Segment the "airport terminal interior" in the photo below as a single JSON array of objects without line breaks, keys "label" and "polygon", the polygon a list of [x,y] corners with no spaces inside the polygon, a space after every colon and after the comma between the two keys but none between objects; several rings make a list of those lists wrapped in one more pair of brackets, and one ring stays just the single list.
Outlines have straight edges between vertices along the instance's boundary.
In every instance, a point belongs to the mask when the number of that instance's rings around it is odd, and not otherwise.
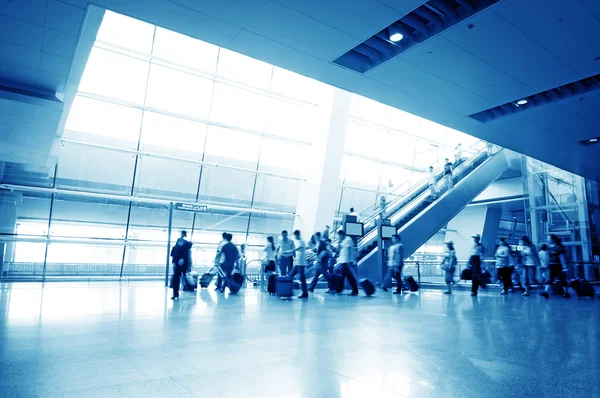
[{"label": "airport terminal interior", "polygon": [[189,0],[0,0],[0,397],[600,397],[600,184],[600,40],[600,0],[371,0],[341,1],[262,0],[246,1]]}]

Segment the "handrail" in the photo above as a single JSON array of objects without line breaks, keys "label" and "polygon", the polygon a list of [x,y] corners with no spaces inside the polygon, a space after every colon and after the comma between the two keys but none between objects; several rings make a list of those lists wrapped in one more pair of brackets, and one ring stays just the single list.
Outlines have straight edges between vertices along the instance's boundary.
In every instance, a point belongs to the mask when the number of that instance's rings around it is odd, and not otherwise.
[{"label": "handrail", "polygon": [[[458,175],[463,172],[466,167],[471,165],[476,161],[483,150],[482,149],[471,157],[464,161],[453,171],[453,176],[454,174]],[[357,246],[358,246],[359,250],[364,244],[365,239],[370,240],[369,236],[372,235],[374,228],[372,228],[360,239]],[[398,204],[404,198],[413,194],[415,190],[411,189],[402,196],[397,199],[390,204],[390,206],[394,206]],[[429,196],[428,192],[424,192],[416,197],[408,203],[401,207],[404,208],[408,206],[416,201],[422,200],[422,196],[425,195]],[[364,221],[365,224],[372,220],[376,218],[378,214],[375,214],[374,216]],[[392,210],[393,214],[389,215],[390,218],[394,216],[400,209],[395,209],[397,210]],[[482,139],[478,143],[484,142]],[[428,185],[428,178],[426,181]],[[386,206],[386,211],[388,208]],[[474,147],[475,145],[471,146]]]},{"label": "handrail", "polygon": [[[430,176],[427,176],[408,188],[407,190],[386,205],[385,211],[389,214],[388,209],[394,206],[411,194],[424,185],[428,185]],[[463,165],[480,153],[483,149],[476,151],[472,150],[482,143],[488,144],[484,141],[480,140],[474,143],[462,153],[470,153],[473,155],[465,161],[459,164],[453,172],[460,170]],[[378,216],[378,212],[375,211],[369,216],[362,222],[366,224]],[[377,205],[379,201],[375,201],[360,212],[359,215],[366,210]],[[443,168],[439,168],[435,170],[435,175],[437,176],[442,173]],[[389,192],[391,193],[408,183],[408,181]],[[433,166],[437,161],[432,164]]]}]

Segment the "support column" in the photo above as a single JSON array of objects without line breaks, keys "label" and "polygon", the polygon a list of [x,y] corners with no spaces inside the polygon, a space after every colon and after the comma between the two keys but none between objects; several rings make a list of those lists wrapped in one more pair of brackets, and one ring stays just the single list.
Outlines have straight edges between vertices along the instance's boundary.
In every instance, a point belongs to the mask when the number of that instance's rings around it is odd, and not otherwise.
[{"label": "support column", "polygon": [[493,205],[487,206],[473,206],[467,207],[451,220],[448,224],[445,241],[454,241],[457,258],[463,261],[468,259],[473,243],[472,235],[473,236],[478,234],[482,236],[481,242],[484,246],[486,250],[484,257],[493,256],[493,252],[495,247],[502,213],[502,209]]},{"label": "support column", "polygon": [[0,273],[0,278],[2,278],[4,273],[8,268],[3,264],[13,262],[15,243],[13,239],[6,239],[16,235],[17,213],[17,207],[20,200],[20,195],[14,193],[9,191],[0,190]]},{"label": "support column", "polygon": [[340,89],[335,89],[328,131],[325,137],[317,140],[313,146],[311,154],[307,160],[304,176],[307,181],[302,184],[298,198],[296,211],[298,215],[294,224],[294,228],[303,231],[306,239],[316,231],[322,231],[325,225],[332,225],[335,212],[338,204],[341,167],[344,153],[345,139],[348,122],[351,99],[351,93]]}]

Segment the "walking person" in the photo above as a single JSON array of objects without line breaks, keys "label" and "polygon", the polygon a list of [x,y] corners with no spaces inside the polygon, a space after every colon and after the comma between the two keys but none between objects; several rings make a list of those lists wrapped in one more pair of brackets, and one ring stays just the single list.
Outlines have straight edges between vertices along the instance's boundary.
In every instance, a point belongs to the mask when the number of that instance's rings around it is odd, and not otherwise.
[{"label": "walking person", "polygon": [[[228,234],[227,232],[223,232],[222,235],[222,239],[218,246],[217,251],[214,262],[215,267],[220,265],[222,261],[222,250],[223,246],[227,243],[226,238]],[[222,287],[223,280],[221,274],[217,272],[217,279],[216,283],[215,290],[219,291]]]},{"label": "walking person", "polygon": [[222,255],[221,258],[221,262],[219,266],[223,273],[222,278],[223,283],[219,291],[220,293],[224,293],[225,287],[229,287],[229,283],[232,273],[234,269],[238,264],[240,257],[240,253],[237,247],[232,242],[232,234],[227,233],[225,237],[225,243],[221,250]]},{"label": "walking person", "polygon": [[360,214],[357,212],[355,210],[352,206],[349,210],[349,216],[354,216],[356,218],[356,222],[359,222],[360,220]]},{"label": "walking person", "polygon": [[445,274],[445,282],[447,286],[448,290],[444,294],[452,295],[452,289],[451,287],[454,282],[454,275],[456,267],[457,262],[456,253],[454,248],[454,244],[451,240],[445,243],[446,247],[445,252],[445,256],[441,267]]},{"label": "walking person", "polygon": [[478,290],[481,284],[481,280],[482,272],[481,268],[484,249],[483,245],[480,243],[481,237],[478,233],[477,235],[472,236],[474,242],[469,259],[468,264],[472,271],[472,283],[471,296],[478,296]]},{"label": "walking person", "polygon": [[295,245],[294,251],[295,257],[294,265],[289,275],[293,278],[297,274],[299,274],[302,294],[297,297],[300,299],[304,299],[308,298],[308,294],[306,276],[305,272],[307,264],[306,255],[306,244],[301,237],[301,233],[298,229],[294,231]]},{"label": "walking person", "polygon": [[280,275],[284,276],[288,275],[291,271],[293,267],[295,248],[294,242],[288,238],[288,231],[284,229],[281,233],[281,238],[277,252],[277,256],[279,261]]},{"label": "walking person", "polygon": [[263,271],[264,275],[268,278],[268,275],[273,272],[276,272],[276,247],[274,243],[274,239],[273,236],[266,236],[267,243],[263,250],[264,254],[262,259]]},{"label": "walking person", "polygon": [[509,290],[513,288],[512,278],[512,274],[513,270],[510,257],[511,255],[509,246],[506,242],[504,238],[502,238],[498,247],[495,254],[496,260],[496,267],[498,271],[498,276],[502,283],[503,287],[501,294],[504,295],[508,294]]},{"label": "walking person", "polygon": [[394,234],[391,238],[391,245],[388,249],[388,269],[382,284],[381,289],[387,292],[392,285],[392,278],[396,280],[397,284],[397,287],[393,294],[402,294],[402,288],[403,284],[402,277],[402,273],[404,262],[404,247],[401,241],[400,235]]},{"label": "walking person", "polygon": [[338,233],[338,239],[340,243],[340,251],[339,256],[342,268],[342,287],[346,278],[347,279],[352,289],[350,296],[358,296],[358,285],[352,269],[355,257],[355,246],[353,240],[341,229]]},{"label": "walking person", "polygon": [[429,181],[430,195],[432,199],[436,199],[438,194],[437,185],[437,179],[433,166],[429,166]]},{"label": "walking person", "polygon": [[326,240],[321,238],[321,234],[317,232],[315,235],[318,239],[317,248],[317,261],[315,269],[315,275],[310,285],[308,291],[313,292],[316,287],[318,280],[321,275],[327,280],[329,263],[332,254],[329,248],[329,246]]},{"label": "walking person", "polygon": [[380,218],[382,221],[385,220],[386,216],[386,211],[387,201],[385,195],[381,195],[379,205],[379,214]]},{"label": "walking person", "polygon": [[455,148],[454,152],[455,162],[456,167],[458,167],[459,166],[462,160],[462,145],[460,142]]},{"label": "walking person", "polygon": [[178,300],[181,280],[186,275],[189,264],[189,262],[191,251],[192,243],[186,240],[187,236],[187,231],[181,231],[181,236],[177,240],[170,253],[172,258],[173,272],[171,283],[171,287],[173,290],[172,300]]},{"label": "walking person", "polygon": [[450,162],[448,158],[445,158],[444,163],[445,161],[444,168],[444,177],[448,191],[453,189],[453,166],[452,162]]},{"label": "walking person", "polygon": [[545,283],[549,277],[548,273],[549,261],[548,247],[545,243],[540,246],[540,250],[538,254],[540,262],[540,282]]},{"label": "walking person", "polygon": [[536,271],[540,264],[540,258],[533,244],[527,236],[523,236],[518,244],[522,247],[521,256],[521,265],[523,273],[523,277],[525,280],[525,291],[521,296],[530,296],[530,289],[536,278]]},{"label": "walking person", "polygon": [[[570,298],[570,294],[568,290],[568,286],[566,274],[567,269],[566,250],[562,243],[562,241],[557,235],[550,235],[547,240],[548,244],[548,263],[549,277],[547,282],[548,286],[554,284],[561,286],[564,289],[563,298]],[[546,291],[540,294],[542,297],[549,298],[548,289]]]}]

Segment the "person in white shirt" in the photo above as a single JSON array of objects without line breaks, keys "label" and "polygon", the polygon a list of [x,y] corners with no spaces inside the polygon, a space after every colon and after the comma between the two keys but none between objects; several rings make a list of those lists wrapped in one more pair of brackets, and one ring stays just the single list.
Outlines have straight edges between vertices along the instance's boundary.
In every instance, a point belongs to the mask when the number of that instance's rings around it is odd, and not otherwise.
[{"label": "person in white shirt", "polygon": [[293,233],[295,240],[295,246],[294,251],[295,255],[293,268],[289,275],[292,279],[296,274],[299,274],[300,278],[302,294],[297,298],[302,299],[308,298],[308,291],[306,278],[305,271],[307,265],[306,254],[306,244],[301,238],[301,233],[298,229]]},{"label": "person in white shirt", "polygon": [[349,215],[352,216],[356,217],[356,222],[359,222],[360,220],[360,216],[358,212],[357,213],[353,207],[352,207],[349,209],[350,211]]},{"label": "person in white shirt", "polygon": [[352,269],[350,268],[355,261],[355,245],[351,238],[347,236],[343,230],[338,231],[338,236],[340,244],[340,249],[339,258],[342,265],[342,287],[346,278],[352,287],[351,296],[358,296],[358,285]]},{"label": "person in white shirt", "polygon": [[548,276],[549,258],[548,248],[546,244],[542,244],[540,247],[540,250],[538,254],[540,262],[540,281],[544,284],[547,280]]},{"label": "person in white shirt", "polygon": [[397,281],[397,288],[394,294],[402,294],[402,288],[403,284],[402,279],[402,271],[404,263],[404,248],[401,242],[401,238],[398,234],[394,234],[391,238],[391,245],[388,249],[388,270],[384,278],[382,286],[381,285],[382,290],[387,291],[392,285],[392,277]]},{"label": "person in white shirt", "polygon": [[444,259],[441,267],[445,272],[445,282],[448,288],[448,290],[443,294],[452,294],[451,286],[454,282],[454,274],[457,262],[456,253],[454,248],[454,244],[451,240],[447,242],[443,242],[446,244],[446,251]]}]

